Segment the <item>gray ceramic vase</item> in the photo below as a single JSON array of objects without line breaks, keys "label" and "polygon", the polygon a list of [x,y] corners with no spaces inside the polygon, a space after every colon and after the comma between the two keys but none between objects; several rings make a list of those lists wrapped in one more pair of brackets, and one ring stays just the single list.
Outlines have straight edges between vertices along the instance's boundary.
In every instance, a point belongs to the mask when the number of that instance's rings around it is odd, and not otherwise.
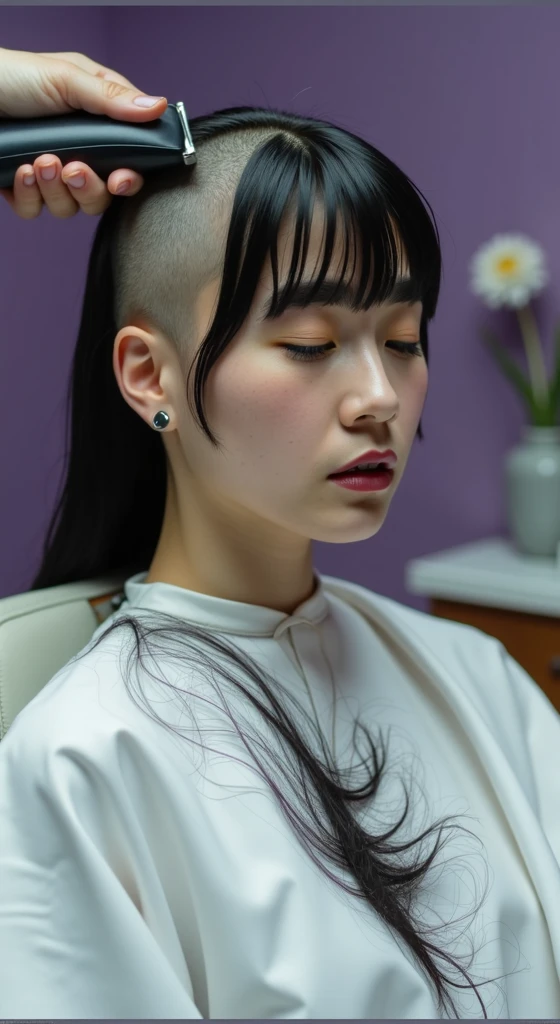
[{"label": "gray ceramic vase", "polygon": [[526,555],[556,557],[560,540],[560,426],[550,427],[527,426],[523,427],[522,442],[508,452],[505,461],[505,473],[508,525],[512,541],[519,552]]}]

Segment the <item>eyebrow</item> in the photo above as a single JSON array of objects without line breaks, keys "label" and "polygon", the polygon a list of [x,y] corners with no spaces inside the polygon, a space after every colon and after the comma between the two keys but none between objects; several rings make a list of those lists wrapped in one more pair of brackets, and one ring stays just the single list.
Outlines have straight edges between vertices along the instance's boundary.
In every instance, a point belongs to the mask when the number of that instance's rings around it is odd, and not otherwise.
[{"label": "eyebrow", "polygon": [[[313,282],[301,282],[291,296],[286,308],[301,308],[305,306],[326,305],[333,305],[352,310],[354,298],[354,291],[348,283],[339,284],[336,280],[327,279],[323,282],[310,303],[309,300]],[[418,282],[409,277],[398,279],[392,292],[385,301],[388,304],[403,304],[412,305],[421,300],[421,290]],[[267,311],[273,295],[269,295],[258,311],[257,321],[261,322],[275,317]],[[279,300],[287,293],[287,285],[279,290]],[[339,293],[334,300],[337,289]]]}]

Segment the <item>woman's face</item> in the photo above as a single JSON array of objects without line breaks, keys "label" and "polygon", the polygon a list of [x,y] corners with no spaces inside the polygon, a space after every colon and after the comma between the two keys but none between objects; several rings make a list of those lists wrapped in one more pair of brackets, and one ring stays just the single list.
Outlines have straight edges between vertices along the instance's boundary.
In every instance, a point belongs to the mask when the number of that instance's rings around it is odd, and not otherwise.
[{"label": "woman's face", "polygon": [[[212,430],[224,445],[219,452],[196,426],[184,400],[178,435],[184,466],[178,468],[176,449],[171,460],[175,473],[186,474],[185,495],[196,493],[227,516],[228,522],[244,521],[248,528],[268,525],[294,537],[341,544],[366,539],[378,532],[403,473],[418,426],[428,386],[428,369],[423,355],[403,355],[393,348],[390,342],[420,342],[421,302],[412,306],[387,304],[359,314],[345,307],[318,305],[289,309],[276,320],[261,320],[273,290],[270,266],[264,272],[248,319],[210,372],[205,387],[205,412]],[[392,448],[398,457],[392,483],[385,491],[352,492],[327,479],[329,474],[371,448]],[[199,342],[204,337],[212,321],[220,284],[216,280],[201,293],[198,308]],[[320,256],[322,224],[314,219],[304,280],[309,279]],[[310,362],[292,359],[282,345],[328,346],[327,352]],[[279,246],[279,281],[282,286],[287,277],[292,238],[285,235]]]}]

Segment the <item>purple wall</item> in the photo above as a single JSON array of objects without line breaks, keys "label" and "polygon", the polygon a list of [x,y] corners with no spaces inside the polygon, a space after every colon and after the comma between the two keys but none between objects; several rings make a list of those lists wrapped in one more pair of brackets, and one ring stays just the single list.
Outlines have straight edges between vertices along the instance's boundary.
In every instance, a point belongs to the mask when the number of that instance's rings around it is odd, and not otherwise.
[{"label": "purple wall", "polygon": [[[550,367],[553,329],[559,317],[560,142],[558,128],[558,54],[560,11],[555,7],[246,7],[104,7],[64,8],[4,8],[0,12],[0,37],[4,47],[46,52],[76,50],[115,68],[148,92],[165,94],[170,102],[183,99],[191,117],[225,106],[266,103],[330,119],[363,135],[400,165],[432,204],[441,236],[445,268],[440,305],[431,329],[430,384],[423,417],[425,442],[416,443],[382,529],[369,541],[343,545],[315,544],[316,564],[321,572],[344,577],[423,610],[427,601],[405,592],[404,567],[408,559],[489,535],[506,534],[502,462],[507,449],[517,442],[525,415],[521,403],[483,347],[479,330],[485,323],[510,340],[510,351],[522,359],[522,344],[513,314],[488,312],[469,292],[468,264],[475,249],[497,232],[523,231],[545,248],[552,282],[536,309]],[[36,221],[23,222],[0,200],[2,242],[0,384],[3,426],[0,459],[3,498],[0,525],[0,597],[25,590],[32,579],[62,466],[63,398],[78,325],[89,244],[98,220],[82,214],[63,222],[45,211]]]}]

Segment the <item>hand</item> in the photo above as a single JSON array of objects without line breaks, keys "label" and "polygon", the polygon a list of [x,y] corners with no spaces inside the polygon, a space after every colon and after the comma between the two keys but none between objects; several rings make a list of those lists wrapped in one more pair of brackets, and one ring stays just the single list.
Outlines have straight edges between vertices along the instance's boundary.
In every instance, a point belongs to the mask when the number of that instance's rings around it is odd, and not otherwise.
[{"label": "hand", "polygon": [[[138,95],[145,95],[128,80],[116,72],[77,52],[37,53],[0,48],[0,117],[24,118],[64,114],[80,109],[122,120],[141,123],[162,116],[168,101],[163,97],[152,107],[136,106],[133,101]],[[13,189],[0,189],[0,193],[16,214],[24,219],[39,217],[45,203],[54,216],[63,219],[73,216],[81,209],[85,214],[94,215],[103,213],[124,181],[130,182],[126,195],[135,195],[144,184],[144,177],[131,170],[117,170],[111,173],[106,183],[84,163],[73,161],[64,166],[55,155],[46,154],[37,158],[34,163],[20,166],[16,173]],[[54,165],[55,175],[52,180],[42,180],[41,168]],[[68,183],[77,173],[86,179],[82,188],[74,187]],[[30,185],[24,184],[23,177],[32,173],[36,181]]]}]

